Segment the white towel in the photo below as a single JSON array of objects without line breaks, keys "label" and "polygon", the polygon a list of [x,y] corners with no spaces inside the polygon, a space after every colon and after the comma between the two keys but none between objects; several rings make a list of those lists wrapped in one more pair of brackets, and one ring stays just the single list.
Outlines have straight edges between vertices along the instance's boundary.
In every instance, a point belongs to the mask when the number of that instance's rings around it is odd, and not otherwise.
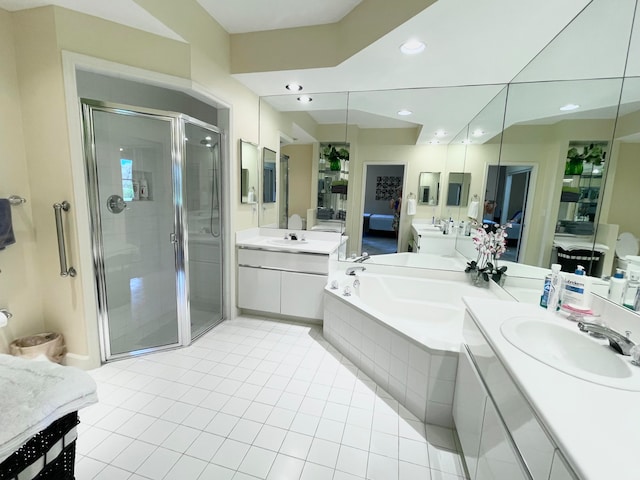
[{"label": "white towel", "polygon": [[471,201],[469,205],[467,215],[468,217],[473,219],[477,219],[478,214],[479,210],[479,201]]},{"label": "white towel", "polygon": [[54,421],[81,408],[97,402],[96,387],[95,381],[86,373],[76,368],[63,366],[46,361],[31,360],[0,354],[0,419],[0,463],[8,457],[34,435],[47,427]]},{"label": "white towel", "polygon": [[412,198],[411,198],[407,200],[407,215],[414,215],[416,214],[417,204],[416,199]]}]

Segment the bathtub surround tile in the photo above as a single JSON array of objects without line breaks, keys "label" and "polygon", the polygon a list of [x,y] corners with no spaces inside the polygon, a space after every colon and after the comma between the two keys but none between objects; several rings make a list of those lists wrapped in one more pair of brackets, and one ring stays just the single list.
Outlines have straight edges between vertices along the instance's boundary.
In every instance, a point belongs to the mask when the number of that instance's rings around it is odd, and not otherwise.
[{"label": "bathtub surround tile", "polygon": [[[448,382],[450,361],[438,359],[437,366],[421,373],[430,380],[422,397],[410,389],[402,392],[399,384],[405,367],[408,380],[413,343],[406,341],[405,356],[399,348],[405,343],[390,336],[389,347],[378,346],[378,372],[385,372],[386,386],[374,382],[376,348],[371,338],[380,331],[373,320],[363,315],[354,318],[348,306],[338,306],[345,318],[356,319],[340,338],[346,350],[336,349],[322,336],[321,327],[243,317],[225,322],[185,349],[115,362],[94,371],[99,390],[111,399],[82,412],[76,469],[78,479],[140,480],[153,478],[243,480],[269,479],[338,480],[388,479],[457,480],[463,479],[452,430],[431,425],[426,433],[423,422],[402,402],[402,395],[421,397],[423,412],[427,405],[427,387]],[[430,402],[434,416],[446,413],[447,403]],[[437,460],[428,467],[417,463],[425,451]],[[355,362],[369,362],[369,370]],[[371,342],[370,358],[364,353]]]}]

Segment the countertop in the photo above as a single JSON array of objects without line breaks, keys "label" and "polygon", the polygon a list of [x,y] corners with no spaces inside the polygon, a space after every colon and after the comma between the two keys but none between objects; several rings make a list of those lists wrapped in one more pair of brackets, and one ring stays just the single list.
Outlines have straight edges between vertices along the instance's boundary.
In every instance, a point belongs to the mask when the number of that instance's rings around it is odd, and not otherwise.
[{"label": "countertop", "polygon": [[554,440],[578,476],[584,480],[598,480],[624,478],[636,478],[640,476],[637,452],[640,441],[640,392],[625,391],[588,382],[550,367],[524,353],[506,340],[499,329],[503,322],[517,316],[533,316],[557,322],[569,329],[577,329],[576,324],[537,306],[497,300],[465,297],[463,299],[479,328]]},{"label": "countertop", "polygon": [[[268,229],[252,229],[253,231],[243,235],[237,234],[236,239],[236,246],[242,248],[249,248],[274,251],[301,253],[323,254],[330,255],[348,238],[337,233],[327,232],[318,232],[304,231],[305,240],[284,240],[285,235],[292,232],[288,230]],[[296,232],[298,238],[302,238],[301,232]]]}]

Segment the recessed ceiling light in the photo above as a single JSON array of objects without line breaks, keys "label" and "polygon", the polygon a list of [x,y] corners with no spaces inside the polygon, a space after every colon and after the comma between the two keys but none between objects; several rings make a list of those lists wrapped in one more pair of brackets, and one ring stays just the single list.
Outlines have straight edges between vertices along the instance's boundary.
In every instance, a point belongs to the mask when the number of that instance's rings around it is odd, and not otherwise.
[{"label": "recessed ceiling light", "polygon": [[438,144],[440,143],[439,140],[435,139],[432,140],[427,143],[432,144]]},{"label": "recessed ceiling light", "polygon": [[438,137],[443,137],[447,135],[447,132],[443,130],[438,130],[435,132],[435,136]]},{"label": "recessed ceiling light", "polygon": [[464,144],[471,144],[472,142],[472,140],[468,139],[463,139],[461,143]]},{"label": "recessed ceiling light", "polygon": [[124,150],[124,148],[120,147],[119,150],[121,152],[125,151]]},{"label": "recessed ceiling light", "polygon": [[312,99],[311,97],[306,95],[301,95],[303,96],[297,97],[297,100],[302,103],[308,103],[312,101]]},{"label": "recessed ceiling light", "polygon": [[561,111],[571,111],[580,108],[580,105],[576,104],[569,103],[561,107],[560,108]]},{"label": "recessed ceiling light", "polygon": [[206,135],[205,140],[209,141],[213,139],[212,138],[211,136],[207,136]]},{"label": "recessed ceiling light", "polygon": [[401,116],[407,116],[412,114],[413,112],[407,109],[402,109],[398,111],[397,114]]},{"label": "recessed ceiling light", "polygon": [[297,92],[302,90],[303,89],[302,85],[301,85],[297,83],[294,82],[287,84],[285,87],[287,90]]},{"label": "recessed ceiling light", "polygon": [[410,55],[414,55],[422,52],[426,47],[424,43],[419,40],[413,39],[407,41],[400,46],[400,49],[403,54]]},{"label": "recessed ceiling light", "polygon": [[477,137],[479,137],[485,134],[485,132],[481,129],[476,129],[472,132],[472,136]]}]

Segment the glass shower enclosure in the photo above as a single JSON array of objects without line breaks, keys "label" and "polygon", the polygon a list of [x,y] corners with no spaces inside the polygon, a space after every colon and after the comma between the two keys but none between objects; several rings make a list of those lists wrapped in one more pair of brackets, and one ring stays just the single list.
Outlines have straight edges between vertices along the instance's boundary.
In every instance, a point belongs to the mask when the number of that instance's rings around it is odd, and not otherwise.
[{"label": "glass shower enclosure", "polygon": [[82,99],[88,186],[102,358],[105,361],[187,344],[222,320],[222,253],[220,181],[222,133],[215,127],[181,114]]}]

